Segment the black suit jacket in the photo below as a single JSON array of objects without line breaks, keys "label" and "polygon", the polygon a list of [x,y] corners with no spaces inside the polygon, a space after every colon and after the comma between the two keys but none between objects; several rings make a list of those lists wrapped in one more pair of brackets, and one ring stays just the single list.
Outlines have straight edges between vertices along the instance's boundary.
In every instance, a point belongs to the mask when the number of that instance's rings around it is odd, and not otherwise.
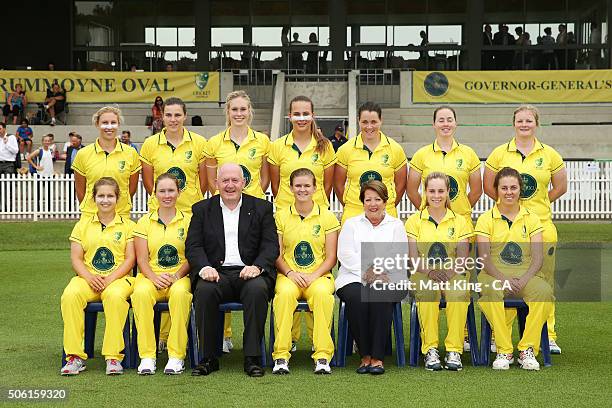
[{"label": "black suit jacket", "polygon": [[[242,202],[239,215],[238,236],[238,244],[240,256],[245,265],[254,265],[263,269],[263,276],[273,288],[276,278],[275,262],[280,252],[272,204],[264,200],[242,193]],[[190,274],[192,285],[194,289],[199,277],[200,270],[207,265],[217,269],[222,266],[225,256],[225,247],[223,218],[219,194],[199,202],[193,205],[192,210],[193,214],[189,228],[186,243],[186,256],[191,268]]]}]

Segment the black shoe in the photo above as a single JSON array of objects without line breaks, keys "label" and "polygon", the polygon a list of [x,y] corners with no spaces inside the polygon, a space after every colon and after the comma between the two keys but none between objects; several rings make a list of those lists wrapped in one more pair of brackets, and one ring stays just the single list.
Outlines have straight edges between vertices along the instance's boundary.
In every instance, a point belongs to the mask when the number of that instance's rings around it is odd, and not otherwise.
[{"label": "black shoe", "polygon": [[219,371],[219,363],[218,359],[214,358],[207,359],[202,359],[196,367],[192,371],[192,376],[205,376],[210,374],[215,371]]},{"label": "black shoe", "polygon": [[260,365],[260,357],[245,357],[244,364],[244,371],[251,377],[262,377],[265,373],[264,369]]},{"label": "black shoe", "polygon": [[369,371],[370,374],[375,375],[380,375],[385,373],[385,371],[384,366],[380,365],[381,366],[370,366]]},{"label": "black shoe", "polygon": [[371,366],[369,365],[363,365],[359,367],[356,369],[356,373],[361,374],[368,374],[370,370]]}]

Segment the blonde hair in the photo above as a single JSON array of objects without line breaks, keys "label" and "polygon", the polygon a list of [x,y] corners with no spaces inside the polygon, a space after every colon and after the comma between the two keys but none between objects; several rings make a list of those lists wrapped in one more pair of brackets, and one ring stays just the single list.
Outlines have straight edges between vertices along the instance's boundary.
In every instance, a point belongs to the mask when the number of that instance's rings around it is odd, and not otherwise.
[{"label": "blonde hair", "polygon": [[241,98],[245,99],[248,105],[248,109],[249,113],[247,120],[248,125],[250,126],[252,122],[254,115],[254,109],[253,111],[251,100],[248,94],[243,90],[238,90],[228,93],[226,100],[225,106],[226,122],[226,127],[229,127],[231,125],[230,116],[230,104],[234,99]]},{"label": "blonde hair", "polygon": [[291,100],[289,104],[289,113],[291,113],[293,102],[305,102],[310,103],[311,107],[311,113],[313,116],[311,122],[311,133],[315,138],[317,146],[316,145],[315,151],[320,154],[323,154],[327,149],[332,148],[331,143],[323,134],[319,128],[314,117],[314,104],[312,100],[308,97],[303,95],[298,95]]},{"label": "blonde hair", "polygon": [[427,187],[430,181],[436,179],[440,179],[444,181],[447,191],[445,203],[445,207],[450,210],[450,195],[449,197],[450,189],[450,182],[449,178],[445,173],[439,172],[433,172],[429,173],[424,182],[424,189],[423,193],[425,198],[421,204],[421,210],[425,209],[428,205],[427,199],[425,194],[427,189]]},{"label": "blonde hair", "polygon": [[513,115],[513,124],[514,124],[516,117],[517,113],[524,111],[527,111],[532,113],[534,117],[537,126],[539,126],[540,122],[539,121],[539,111],[535,106],[526,104],[523,104],[514,110]]},{"label": "blonde hair", "polygon": [[119,108],[110,106],[105,106],[101,108],[98,111],[92,115],[92,123],[95,127],[99,124],[99,120],[102,114],[107,113],[113,113],[117,116],[119,124],[123,123],[123,119],[121,111]]}]

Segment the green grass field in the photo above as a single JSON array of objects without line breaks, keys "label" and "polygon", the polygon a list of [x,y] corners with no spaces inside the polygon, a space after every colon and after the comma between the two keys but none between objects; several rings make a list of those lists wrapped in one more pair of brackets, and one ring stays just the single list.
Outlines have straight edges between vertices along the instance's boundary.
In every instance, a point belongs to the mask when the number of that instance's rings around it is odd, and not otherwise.
[{"label": "green grass field", "polygon": [[[221,359],[221,371],[206,377],[193,378],[188,374],[169,377],[159,373],[151,377],[139,377],[133,369],[118,377],[106,377],[103,372],[104,362],[99,354],[102,331],[99,326],[95,358],[87,362],[87,371],[76,377],[66,378],[59,376],[62,336],[62,324],[59,307],[60,296],[71,275],[67,238],[74,221],[60,222],[0,223],[0,255],[3,259],[0,310],[2,329],[0,333],[0,388],[65,388],[69,390],[68,405],[73,406],[163,406],[268,406],[278,404],[288,406],[423,406],[573,406],[608,407],[612,398],[611,384],[612,374],[607,358],[612,352],[612,302],[561,302],[557,307],[559,343],[563,349],[563,356],[553,356],[553,367],[536,372],[525,372],[513,367],[509,372],[494,372],[491,368],[471,367],[468,356],[464,355],[464,370],[460,372],[427,372],[422,368],[396,368],[393,356],[386,361],[387,374],[379,377],[361,376],[354,373],[357,363],[355,355],[347,359],[347,367],[334,369],[332,376],[314,376],[310,359],[310,346],[304,336],[291,363],[292,373],[288,376],[277,377],[270,374],[258,379],[249,378],[242,371],[241,336],[241,314],[233,315],[236,351]],[[596,224],[559,224],[560,242],[593,241],[612,241],[612,225]],[[407,309],[404,309],[404,330],[407,342],[409,327]],[[159,355],[158,368],[163,368],[167,356]],[[612,259],[610,251],[602,255],[604,265]],[[603,273],[609,276],[612,268],[606,267]],[[590,269],[576,273],[591,274]],[[609,290],[604,298],[611,299]]]}]

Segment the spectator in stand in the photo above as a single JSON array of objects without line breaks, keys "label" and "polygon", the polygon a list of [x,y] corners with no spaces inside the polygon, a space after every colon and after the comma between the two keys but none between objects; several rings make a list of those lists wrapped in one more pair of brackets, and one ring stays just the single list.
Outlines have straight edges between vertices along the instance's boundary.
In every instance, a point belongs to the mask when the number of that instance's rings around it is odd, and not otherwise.
[{"label": "spectator in stand", "polygon": [[558,65],[558,69],[566,69],[567,64],[566,63],[566,51],[565,47],[567,44],[567,26],[564,24],[559,24],[558,28],[559,32],[556,39],[557,44],[563,47],[563,48],[555,50]]},{"label": "spectator in stand", "polygon": [[33,130],[29,127],[29,123],[27,119],[22,119],[20,128],[19,126],[16,131],[19,144],[19,149],[21,154],[25,156],[25,149],[29,153],[31,153],[32,149]]},{"label": "spectator in stand", "polygon": [[[599,26],[598,22],[595,21],[591,23],[590,40],[590,44],[594,44],[600,46],[602,42],[601,30]],[[596,69],[599,67],[599,63],[601,59],[601,48],[591,48],[589,55],[589,59],[590,69]]]},{"label": "spectator in stand", "polygon": [[163,110],[164,104],[163,100],[161,96],[157,96],[152,107],[152,121],[151,128],[152,134],[158,133],[162,130],[163,126]]},{"label": "spectator in stand", "polygon": [[37,173],[39,176],[46,177],[53,177],[54,173],[54,165],[55,157],[52,149],[51,148],[54,138],[52,134],[48,134],[42,137],[42,146],[35,151],[27,155],[26,158],[30,166],[30,172],[33,174]]},{"label": "spectator in stand", "polygon": [[345,135],[345,129],[343,125],[339,124],[335,127],[334,131],[334,135],[333,136],[329,138],[331,142],[335,152],[337,152],[340,147],[345,143],[347,142],[347,139]]},{"label": "spectator in stand", "polygon": [[8,117],[12,112],[13,118],[13,125],[16,125],[18,117],[24,115],[27,104],[27,99],[24,91],[22,85],[18,83],[14,86],[14,91],[7,96],[6,103],[3,108],[4,122],[8,124]]},{"label": "spectator in stand", "polygon": [[[516,41],[513,35],[509,33],[508,26],[504,24],[498,25],[499,31],[494,35],[493,40],[493,44],[497,46],[504,46],[515,45]],[[508,70],[512,68],[512,62],[514,54],[514,51],[510,50],[496,50],[495,53],[495,62],[497,70]]]},{"label": "spectator in stand", "polygon": [[131,142],[131,132],[128,130],[124,130],[123,132],[122,130],[121,139],[120,137],[121,142],[133,148],[138,152],[139,152],[138,146],[135,144]]},{"label": "spectator in stand", "polygon": [[15,163],[16,157],[19,151],[17,140],[15,136],[7,133],[6,124],[0,121],[0,175],[5,174],[16,174]]},{"label": "spectator in stand", "polygon": [[542,64],[541,69],[548,70],[554,70],[556,67],[555,60],[555,56],[553,48],[555,41],[554,37],[552,37],[552,32],[551,27],[546,27],[544,30],[545,35],[542,38],[542,43],[546,48],[542,52]]},{"label": "spectator in stand", "polygon": [[[494,57],[495,51],[487,50],[483,50],[481,54],[482,62],[481,62],[483,70],[490,70],[494,69]],[[484,30],[482,34],[483,42],[482,46],[492,46],[493,44],[492,30],[490,25],[486,23]]]},{"label": "spectator in stand", "polygon": [[53,62],[49,62],[47,68],[50,71],[55,71],[55,66]]},{"label": "spectator in stand", "polygon": [[133,72],[137,72],[138,70],[137,66],[135,65],[137,64],[131,64],[130,67],[130,71]]},{"label": "spectator in stand", "polygon": [[60,88],[60,85],[56,82],[54,82],[51,88],[47,90],[47,95],[44,103],[44,107],[47,111],[51,117],[50,125],[55,127],[56,121],[56,117],[59,113],[63,112],[65,108],[66,92],[65,90]]},{"label": "spectator in stand", "polygon": [[[573,48],[574,49],[568,49],[568,54],[567,69],[572,70],[576,69],[577,49]],[[570,47],[571,46],[576,44],[576,40],[575,36],[573,32],[568,32],[567,35],[567,43]]]},{"label": "spectator in stand", "polygon": [[169,61],[166,65],[166,72],[173,72],[175,71],[174,68],[173,64],[170,62]]},{"label": "spectator in stand", "polygon": [[61,159],[65,160],[65,174],[73,174],[73,171],[71,167],[73,163],[77,153],[80,149],[84,147],[82,143],[82,136],[74,132],[70,132],[70,143],[65,152],[61,155]]}]

